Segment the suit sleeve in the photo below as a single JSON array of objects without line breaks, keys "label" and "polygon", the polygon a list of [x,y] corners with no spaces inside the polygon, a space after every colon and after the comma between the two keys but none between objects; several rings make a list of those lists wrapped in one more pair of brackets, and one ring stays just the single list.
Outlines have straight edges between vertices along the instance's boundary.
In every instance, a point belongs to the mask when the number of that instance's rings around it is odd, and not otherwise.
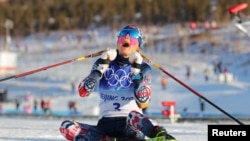
[{"label": "suit sleeve", "polygon": [[134,92],[135,98],[136,101],[139,107],[143,109],[148,107],[147,106],[149,105],[151,97],[151,88],[150,88],[152,77],[152,72],[151,68],[148,64],[144,63],[141,66],[141,71],[138,75],[134,76],[133,81],[135,84]]},{"label": "suit sleeve", "polygon": [[102,76],[101,72],[96,69],[100,61],[100,59],[99,59],[93,64],[90,74],[85,78],[84,78],[78,86],[78,92],[81,97],[85,97],[90,95],[94,90],[98,82],[101,78]]}]

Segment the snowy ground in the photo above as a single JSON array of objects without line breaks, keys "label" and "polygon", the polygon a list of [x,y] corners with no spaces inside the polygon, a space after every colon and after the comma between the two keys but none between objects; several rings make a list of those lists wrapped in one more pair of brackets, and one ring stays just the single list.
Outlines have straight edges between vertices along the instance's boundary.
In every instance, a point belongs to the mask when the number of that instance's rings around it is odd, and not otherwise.
[{"label": "snowy ground", "polygon": [[[11,117],[0,117],[0,126],[1,124],[0,133],[0,140],[3,141],[63,141],[65,140],[61,135],[58,130],[60,123],[63,119],[43,118],[30,118],[28,117],[24,119],[25,118]],[[163,121],[162,125],[164,125],[169,132],[170,133],[178,139],[178,141],[195,141],[193,140],[202,141],[206,141],[207,139],[207,127],[208,123],[164,123]],[[85,123],[94,124],[96,124],[96,120],[92,120],[88,119],[84,121]],[[79,121],[83,121],[83,120],[84,119],[78,119]]]}]

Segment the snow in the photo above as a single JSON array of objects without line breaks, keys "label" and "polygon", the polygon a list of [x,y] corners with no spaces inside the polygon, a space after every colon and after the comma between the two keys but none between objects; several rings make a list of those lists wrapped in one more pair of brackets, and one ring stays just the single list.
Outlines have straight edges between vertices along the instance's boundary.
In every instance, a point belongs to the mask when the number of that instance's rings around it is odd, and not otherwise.
[{"label": "snow", "polygon": [[[58,131],[61,119],[36,118],[29,118],[7,117],[9,118],[4,117],[0,117],[1,124],[0,133],[0,140],[3,141],[18,141],[22,140],[23,141],[63,141],[65,140],[62,135]],[[169,133],[173,134],[179,141],[185,140],[186,141],[192,141],[195,139],[200,141],[204,141],[207,140],[207,123],[164,123],[163,125],[168,129]],[[88,120],[77,119],[86,123],[92,124],[96,124],[97,123],[93,120]],[[4,123],[8,123],[9,124],[4,124]]]},{"label": "snow", "polygon": [[[227,43],[232,43],[227,46],[223,44],[218,47],[211,47],[209,43],[205,42],[198,44],[191,44],[187,51],[184,53],[177,52],[176,45],[172,44],[168,48],[164,50],[165,45],[170,43],[160,43],[156,44],[154,49],[144,50],[145,54],[152,61],[151,65],[157,64],[184,84],[180,84],[169,76],[167,88],[163,90],[160,84],[161,77],[167,74],[156,68],[153,69],[152,92],[152,100],[147,112],[150,117],[159,117],[164,108],[161,104],[162,101],[176,101],[175,111],[182,117],[187,118],[193,117],[198,118],[220,117],[229,120],[225,121],[216,120],[206,121],[201,121],[169,122],[168,118],[163,117],[163,121],[156,118],[157,122],[166,127],[169,133],[174,136],[180,141],[191,141],[196,140],[203,141],[207,141],[207,126],[210,124],[236,124],[238,123],[228,117],[220,110],[209,103],[212,103],[245,124],[247,122],[242,118],[250,118],[250,113],[249,109],[250,87],[250,76],[249,39],[246,39],[244,35],[239,34],[222,34],[218,31],[214,31],[212,34]],[[7,88],[10,102],[3,103],[3,112],[15,111],[15,105],[13,102],[16,97],[22,98],[22,102],[18,113],[22,113],[24,106],[28,104],[33,105],[23,99],[28,92],[32,94],[31,100],[44,98],[52,100],[52,113],[59,115],[64,115],[59,117],[48,116],[44,116],[39,106],[37,116],[23,115],[8,115],[0,115],[0,141],[17,141],[22,140],[31,141],[59,141],[64,139],[60,134],[58,130],[61,122],[66,119],[74,119],[85,123],[96,124],[97,120],[93,119],[69,116],[64,116],[69,114],[68,109],[68,101],[77,101],[79,113],[85,116],[93,115],[97,115],[98,111],[98,102],[99,98],[97,92],[92,93],[88,98],[80,98],[75,91],[71,92],[71,82],[77,84],[88,74],[92,64],[96,58],[89,58],[83,61],[77,61],[19,78],[0,82],[0,88]],[[27,52],[21,47],[18,54],[18,74],[67,60],[72,59],[105,49],[107,47],[115,47],[115,43],[112,38],[112,33],[108,34],[107,28],[99,29],[99,41],[91,47],[86,46],[89,41],[84,35],[81,43],[77,45],[73,37],[66,43],[59,41],[53,32],[52,42],[49,37],[41,43],[32,37],[28,37],[24,40],[23,45],[29,44],[29,51]],[[227,67],[233,76],[233,80],[227,83],[220,79],[219,75],[213,73],[213,62],[220,59],[223,63],[223,67]],[[205,109],[202,113],[200,110],[199,95],[204,97],[209,101],[205,101]],[[210,76],[209,81],[205,81],[203,73],[206,68],[210,71]],[[220,29],[224,33],[234,33],[231,26]],[[191,66],[191,75],[190,79],[186,79],[186,66]],[[199,50],[205,46],[207,50],[206,54],[201,54]],[[239,44],[241,50],[235,53],[235,51]],[[169,26],[165,26],[163,31],[168,31]],[[163,33],[167,36],[171,33]],[[191,89],[197,93],[195,94],[189,89]],[[105,47],[100,47],[100,45],[105,45]],[[68,36],[73,33],[67,33]],[[17,51],[14,47],[11,49]],[[53,45],[57,47],[53,49]]]}]

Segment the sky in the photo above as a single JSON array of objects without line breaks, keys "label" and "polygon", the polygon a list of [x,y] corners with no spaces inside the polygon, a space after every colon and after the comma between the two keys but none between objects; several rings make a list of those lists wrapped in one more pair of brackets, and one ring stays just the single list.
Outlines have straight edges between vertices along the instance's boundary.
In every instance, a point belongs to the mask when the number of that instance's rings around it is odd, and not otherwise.
[{"label": "sky", "polygon": [[[226,43],[215,47],[206,42],[198,43],[190,43],[190,46],[185,53],[179,53],[175,48],[177,45],[173,43],[169,44],[164,42],[155,44],[155,48],[144,51],[145,55],[152,60],[153,76],[151,87],[152,91],[152,98],[151,103],[147,110],[149,116],[159,116],[164,108],[161,103],[164,101],[176,101],[175,110],[180,118],[199,117],[219,117],[228,118],[228,121],[204,122],[184,122],[170,123],[166,117],[166,121],[158,121],[172,134],[180,141],[190,141],[195,139],[201,141],[207,141],[207,125],[212,124],[236,124],[238,123],[223,113],[225,112],[239,120],[250,115],[249,107],[250,91],[250,64],[248,40],[244,35],[239,33],[235,34],[225,34],[221,35],[216,39],[220,39]],[[98,102],[99,98],[97,92],[92,93],[88,98],[80,98],[75,91],[71,92],[71,83],[73,82],[77,85],[89,73],[92,63],[98,58],[89,58],[83,61],[77,61],[20,78],[8,80],[1,82],[0,88],[8,88],[8,99],[13,100],[17,97],[23,98],[28,93],[32,93],[31,101],[28,102],[23,99],[20,108],[21,113],[25,105],[31,104],[33,99],[50,98],[52,102],[51,112],[68,114],[68,101],[76,101],[78,105],[78,112],[83,115],[98,115]],[[46,66],[92,53],[107,47],[100,47],[104,40],[112,39],[112,35],[102,36],[104,31],[106,33],[107,29],[99,29],[99,36],[96,47],[89,48],[83,45],[88,43],[87,39],[82,41],[83,47],[74,46],[74,41],[63,43],[59,41],[50,42],[46,40],[40,43],[30,37],[24,41],[23,45],[29,43],[29,52],[18,53],[18,69],[17,74]],[[11,116],[0,116],[0,140],[13,141],[26,140],[49,141],[64,140],[58,131],[61,121],[70,117],[52,118],[21,116],[22,117]],[[233,79],[225,83],[223,73],[217,75],[213,71],[214,67],[213,62],[218,60],[223,62],[223,69],[226,68],[230,71],[227,76],[233,76]],[[3,104],[3,112],[15,110],[15,104],[11,102]],[[153,67],[154,64],[157,64],[181,82],[180,84],[162,71]],[[168,83],[165,89],[159,84],[163,76],[167,76]],[[204,101],[204,111],[200,110],[200,94],[210,102]],[[232,26],[221,28],[220,30],[230,33],[235,33]],[[84,119],[78,118],[82,122],[96,124],[96,120]],[[208,69],[210,73],[208,81],[205,80],[204,73],[204,69]],[[191,73],[190,78],[186,77],[186,67],[190,65]],[[170,33],[163,32],[171,27],[166,26],[161,30],[166,37]],[[115,47],[115,43],[111,41],[104,45]],[[241,50],[235,53],[236,48],[235,44],[241,46]],[[201,48],[206,48],[207,52],[204,54],[200,53]],[[212,103],[224,111],[223,112],[209,103]],[[213,35],[217,37],[218,30],[213,32]],[[61,46],[53,51],[53,46]],[[195,94],[186,87],[188,87],[197,93]],[[167,46],[166,50],[163,49]]]}]

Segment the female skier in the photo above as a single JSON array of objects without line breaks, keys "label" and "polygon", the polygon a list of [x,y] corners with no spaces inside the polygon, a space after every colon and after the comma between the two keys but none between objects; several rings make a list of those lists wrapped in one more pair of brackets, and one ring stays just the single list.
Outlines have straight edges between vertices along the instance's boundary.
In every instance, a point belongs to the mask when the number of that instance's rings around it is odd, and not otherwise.
[{"label": "female skier", "polygon": [[118,34],[117,45],[117,49],[109,49],[103,53],[101,57],[94,63],[90,73],[78,86],[79,95],[82,97],[88,97],[95,89],[97,85],[100,97],[100,104],[99,102],[100,110],[99,119],[97,125],[91,125],[70,120],[66,120],[62,122],[59,130],[66,139],[70,141],[104,141],[111,140],[111,138],[115,138],[132,141],[131,140],[140,141],[145,139],[145,137],[151,138],[163,136],[166,138],[166,141],[175,141],[175,138],[168,134],[165,128],[162,127],[143,115],[142,109],[146,108],[149,104],[151,96],[151,91],[150,87],[151,79],[151,68],[148,64],[144,62],[142,56],[138,52],[143,44],[143,37],[141,32],[136,25],[128,25],[123,27]]}]

